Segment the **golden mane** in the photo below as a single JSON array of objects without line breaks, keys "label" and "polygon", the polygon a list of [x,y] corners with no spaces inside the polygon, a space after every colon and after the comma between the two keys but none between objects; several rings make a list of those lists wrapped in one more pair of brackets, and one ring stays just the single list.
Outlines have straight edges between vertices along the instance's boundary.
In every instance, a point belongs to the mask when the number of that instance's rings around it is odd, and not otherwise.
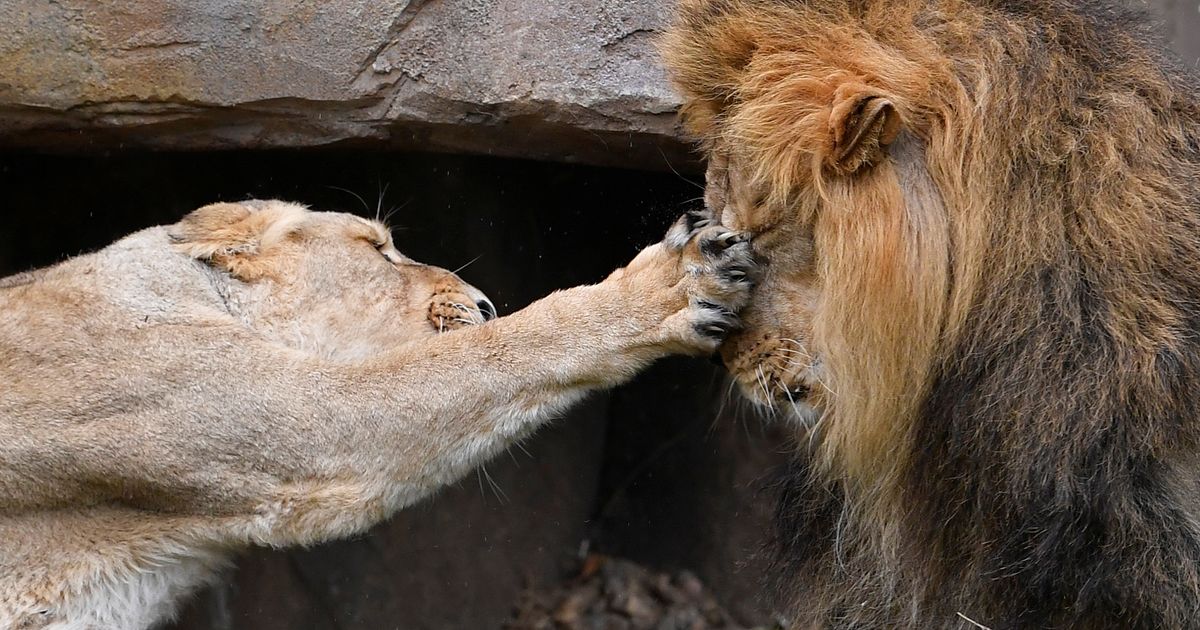
[{"label": "golden mane", "polygon": [[[1094,502],[1132,500],[1112,493],[1134,476],[1147,475],[1156,493],[1200,452],[1200,414],[1192,399],[1200,383],[1200,215],[1200,117],[1195,84],[1163,56],[1140,17],[1107,2],[996,0],[684,0],[661,49],[685,101],[685,122],[711,154],[735,155],[788,221],[811,225],[822,292],[811,328],[835,379],[838,396],[825,414],[815,467],[803,482],[835,493],[841,585],[820,562],[831,552],[812,542],[800,546],[817,578],[806,583],[815,620],[863,601],[861,613],[842,612],[845,624],[919,625],[905,614],[951,615],[924,627],[960,624],[951,607],[970,604],[999,623],[1023,623],[1011,610],[1024,605],[1037,622],[1085,625],[1127,605],[1126,619],[1170,628],[1200,607],[1197,537],[1140,523],[1142,518],[1176,519],[1193,512],[1177,498],[1115,514]],[[1104,523],[1101,547],[1114,536],[1165,536],[1180,549],[1153,548],[1099,569],[1084,545],[1088,518]],[[899,130],[874,129],[879,141],[844,152],[846,119],[864,116],[862,102],[878,102],[893,109]],[[1088,570],[1115,581],[1124,570],[1160,592],[1120,590],[1083,601],[1073,614],[1052,598],[1075,595]],[[815,527],[832,517],[802,500],[804,515],[784,516],[793,526]],[[1179,582],[1172,587],[1154,581],[1152,570]],[[1034,530],[1041,526],[1054,534],[1049,543]],[[1055,570],[1065,586],[1046,584]]]}]

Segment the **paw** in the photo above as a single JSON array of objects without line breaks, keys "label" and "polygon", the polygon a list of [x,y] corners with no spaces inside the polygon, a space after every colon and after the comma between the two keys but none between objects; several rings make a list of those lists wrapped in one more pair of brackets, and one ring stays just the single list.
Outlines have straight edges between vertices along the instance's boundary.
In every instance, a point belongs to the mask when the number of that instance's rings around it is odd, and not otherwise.
[{"label": "paw", "polygon": [[682,216],[668,230],[663,240],[664,245],[670,250],[677,251],[684,248],[697,234],[702,229],[711,227],[717,223],[706,209],[689,211]]},{"label": "paw", "polygon": [[684,337],[683,341],[697,350],[712,352],[728,334],[739,326],[737,315],[748,303],[754,283],[755,265],[749,235],[728,230],[700,212],[685,215],[669,230],[663,244],[669,249],[678,252],[684,278],[682,284],[687,296],[687,308],[681,313],[685,326],[676,328]]},{"label": "paw", "polygon": [[487,319],[471,297],[463,293],[451,290],[443,290],[434,294],[428,305],[428,320],[437,332],[444,332],[468,326],[482,324]]}]

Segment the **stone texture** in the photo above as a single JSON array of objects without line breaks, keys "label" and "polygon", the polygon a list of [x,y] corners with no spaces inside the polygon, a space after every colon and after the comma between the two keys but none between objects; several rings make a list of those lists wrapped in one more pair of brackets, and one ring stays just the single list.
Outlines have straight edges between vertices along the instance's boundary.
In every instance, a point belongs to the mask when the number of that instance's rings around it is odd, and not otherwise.
[{"label": "stone texture", "polygon": [[[693,170],[696,165],[673,117],[678,104],[656,59],[654,37],[666,25],[673,0],[128,0],[122,2],[7,0],[0,6],[0,146],[72,151],[120,148],[213,149],[327,146],[332,144],[483,153],[649,168]],[[1200,58],[1200,14],[1194,0],[1151,0],[1168,35],[1189,64]]]},{"label": "stone texture", "polygon": [[1195,0],[1148,0],[1148,3],[1161,21],[1164,34],[1170,41],[1187,66],[1195,68],[1200,60],[1200,3]]},{"label": "stone texture", "polygon": [[0,6],[0,143],[8,146],[61,149],[135,147],[192,149],[302,147],[347,143],[611,163],[666,169],[666,158],[686,162],[686,146],[676,139],[675,99],[656,60],[652,40],[668,19],[669,0],[271,0],[132,0],[100,3],[89,0],[9,0]]}]

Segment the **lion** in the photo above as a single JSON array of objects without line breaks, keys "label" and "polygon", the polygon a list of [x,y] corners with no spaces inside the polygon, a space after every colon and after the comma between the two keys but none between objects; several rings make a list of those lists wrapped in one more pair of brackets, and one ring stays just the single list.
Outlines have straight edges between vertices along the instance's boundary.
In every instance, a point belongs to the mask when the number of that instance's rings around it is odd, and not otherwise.
[{"label": "lion", "polygon": [[723,225],[748,233],[765,269],[743,316],[744,327],[720,349],[725,362],[750,397],[797,422],[797,448],[778,510],[782,589],[797,628],[1200,628],[1200,137],[1200,84],[1166,53],[1141,15],[1108,0],[683,0],[662,45],[666,65],[685,102],[682,115],[708,157],[706,207]]},{"label": "lion", "polygon": [[448,484],[595,390],[619,384],[661,356],[712,354],[747,299],[753,266],[746,238],[694,215],[679,220],[662,241],[598,284],[563,290],[500,319],[485,295],[446,270],[417,263],[398,252],[383,224],[346,214],[317,212],[280,200],[205,205],[173,225],[146,229],[103,249],[50,267],[0,280],[0,577],[0,628],[144,629],[170,617],[179,599],[216,576],[237,551],[251,545],[307,545],[358,533]]}]

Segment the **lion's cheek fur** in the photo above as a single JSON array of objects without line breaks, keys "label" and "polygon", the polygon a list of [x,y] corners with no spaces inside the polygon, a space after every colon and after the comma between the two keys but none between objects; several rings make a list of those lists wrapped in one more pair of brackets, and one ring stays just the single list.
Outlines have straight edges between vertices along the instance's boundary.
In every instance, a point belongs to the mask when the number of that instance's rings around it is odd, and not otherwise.
[{"label": "lion's cheek fur", "polygon": [[814,337],[839,395],[827,412],[828,427],[822,439],[826,464],[868,489],[892,486],[911,443],[909,426],[928,385],[930,364],[937,353],[948,288],[948,241],[946,209],[935,203],[921,203],[902,193],[900,178],[919,178],[924,170],[922,155],[912,138],[904,138],[890,160],[878,168],[849,179],[836,179],[826,183],[827,197],[818,214],[814,233],[823,293],[815,314]]}]

